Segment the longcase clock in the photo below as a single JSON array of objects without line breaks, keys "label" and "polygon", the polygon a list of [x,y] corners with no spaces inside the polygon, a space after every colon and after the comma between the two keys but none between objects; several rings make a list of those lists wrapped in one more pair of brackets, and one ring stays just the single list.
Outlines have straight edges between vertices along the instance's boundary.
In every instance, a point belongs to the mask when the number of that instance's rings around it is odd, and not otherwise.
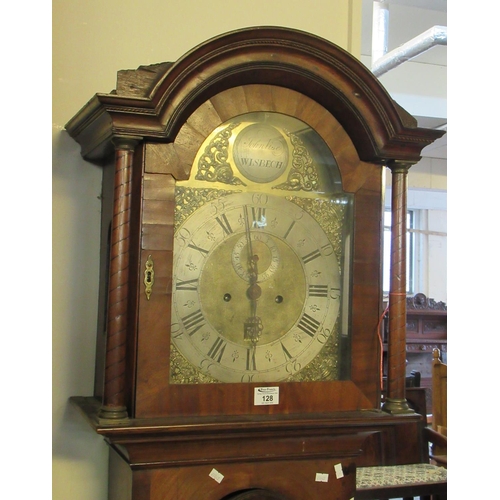
[{"label": "longcase clock", "polygon": [[[96,95],[65,127],[81,145],[84,159],[103,165],[102,259],[95,387],[94,397],[76,397],[72,400],[110,445],[110,494],[112,498],[187,499],[258,498],[258,490],[263,498],[352,498],[356,465],[416,460],[419,419],[409,410],[404,393],[404,285],[404,219],[407,170],[419,157],[421,149],[442,134],[417,127],[414,119],[393,102],[376,78],[353,57],[335,45],[307,33],[283,28],[262,27],[240,30],[211,39],[176,61],[119,72],[116,91]],[[381,238],[383,195],[383,167],[393,170],[393,238],[393,274],[400,277],[392,284],[388,395],[384,408],[380,409],[380,344],[377,332],[381,310]],[[396,436],[411,435],[404,451],[393,446]]]}]

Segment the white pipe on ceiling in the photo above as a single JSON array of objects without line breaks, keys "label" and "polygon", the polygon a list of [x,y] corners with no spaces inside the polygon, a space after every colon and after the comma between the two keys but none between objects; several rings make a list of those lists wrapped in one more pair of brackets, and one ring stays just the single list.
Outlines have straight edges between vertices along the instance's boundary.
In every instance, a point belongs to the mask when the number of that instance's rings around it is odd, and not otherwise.
[{"label": "white pipe on ceiling", "polygon": [[388,49],[388,34],[389,12],[389,6],[387,0],[374,0],[373,5],[372,32],[372,64],[386,54]]},{"label": "white pipe on ceiling", "polygon": [[376,61],[372,66],[372,72],[378,77],[401,64],[437,45],[447,45],[447,27],[443,26],[434,26],[423,33],[415,37],[399,47],[387,53]]},{"label": "white pipe on ceiling", "polygon": [[374,0],[373,5],[372,34],[372,72],[378,77],[401,64],[411,59],[437,45],[447,45],[447,27],[443,26],[434,26],[428,30],[395,49],[387,53],[388,39],[389,9],[388,0]]}]

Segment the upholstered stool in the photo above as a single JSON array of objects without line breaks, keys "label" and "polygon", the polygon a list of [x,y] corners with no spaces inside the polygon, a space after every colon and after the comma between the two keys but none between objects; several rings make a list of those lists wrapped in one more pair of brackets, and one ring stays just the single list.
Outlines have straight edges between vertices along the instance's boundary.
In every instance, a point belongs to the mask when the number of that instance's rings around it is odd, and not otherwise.
[{"label": "upholstered stool", "polygon": [[359,467],[356,471],[356,491],[355,500],[410,498],[417,496],[430,498],[432,494],[438,500],[446,499],[447,483],[447,469],[434,465],[422,463],[418,464],[387,466]]}]

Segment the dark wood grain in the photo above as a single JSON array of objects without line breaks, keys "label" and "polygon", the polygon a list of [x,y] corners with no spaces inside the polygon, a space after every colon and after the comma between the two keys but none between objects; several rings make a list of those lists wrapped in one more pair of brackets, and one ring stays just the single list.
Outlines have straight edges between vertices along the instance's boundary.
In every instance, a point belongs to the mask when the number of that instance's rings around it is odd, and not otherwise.
[{"label": "dark wood grain", "polygon": [[[226,461],[233,462],[243,461],[250,456],[264,458],[269,455],[268,445],[271,441],[276,451],[272,456],[276,459],[292,455],[296,457],[324,457],[333,452],[348,456],[356,455],[358,465],[393,465],[422,462],[423,458],[421,430],[424,423],[422,417],[417,414],[394,416],[381,411],[362,411],[276,415],[200,416],[194,417],[134,418],[116,422],[99,420],[98,414],[100,403],[94,398],[75,397],[70,399],[94,429],[116,447],[126,449],[130,464],[137,466],[141,463],[146,466],[144,459],[150,449],[155,462],[164,462],[170,465],[185,463]],[[177,453],[168,452],[176,447]]]},{"label": "dark wood grain", "polygon": [[107,314],[107,336],[105,360],[103,401],[102,411],[106,418],[122,418],[127,415],[126,364],[128,332],[129,280],[130,261],[129,263],[130,233],[131,229],[130,218],[131,207],[132,171],[136,141],[125,139],[119,139],[114,142],[116,146],[113,205],[113,212],[110,235],[110,248]]},{"label": "dark wood grain", "polygon": [[388,360],[387,409],[393,411],[404,411],[407,406],[405,402],[406,338],[406,241],[407,229],[406,225],[407,209],[407,175],[411,164],[392,162],[389,164],[392,172],[391,229],[391,266],[389,300],[389,322],[390,340],[388,350]]}]

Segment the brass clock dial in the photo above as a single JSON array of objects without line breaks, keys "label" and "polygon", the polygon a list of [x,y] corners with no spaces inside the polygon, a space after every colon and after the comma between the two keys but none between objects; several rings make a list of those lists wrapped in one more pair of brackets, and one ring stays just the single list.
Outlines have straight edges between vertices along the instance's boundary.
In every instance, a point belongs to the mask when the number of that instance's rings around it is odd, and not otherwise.
[{"label": "brass clock dial", "polygon": [[[171,383],[232,382],[275,382],[295,379],[322,353],[328,365],[327,378],[338,379],[338,338],[341,327],[342,306],[346,305],[348,286],[342,271],[345,250],[346,196],[339,193],[327,195],[283,188],[289,181],[297,178],[298,152],[290,133],[270,123],[235,122],[219,127],[206,141],[198,158],[197,180],[207,181],[206,173],[212,169],[217,181],[213,188],[197,182],[178,183],[176,190],[177,222],[174,243],[172,321],[171,335],[173,359],[171,370]],[[321,178],[311,160],[314,156],[300,140],[296,140],[304,150],[301,154],[307,179]],[[223,169],[227,185],[222,189],[217,171]],[[208,155],[213,148],[219,157]]]},{"label": "brass clock dial", "polygon": [[229,382],[283,380],[307,365],[319,352],[331,334],[339,313],[341,281],[340,272],[333,246],[315,219],[299,206],[282,197],[249,193],[226,194],[197,210],[178,230],[175,242],[173,321],[173,343],[193,366],[220,381]]}]

